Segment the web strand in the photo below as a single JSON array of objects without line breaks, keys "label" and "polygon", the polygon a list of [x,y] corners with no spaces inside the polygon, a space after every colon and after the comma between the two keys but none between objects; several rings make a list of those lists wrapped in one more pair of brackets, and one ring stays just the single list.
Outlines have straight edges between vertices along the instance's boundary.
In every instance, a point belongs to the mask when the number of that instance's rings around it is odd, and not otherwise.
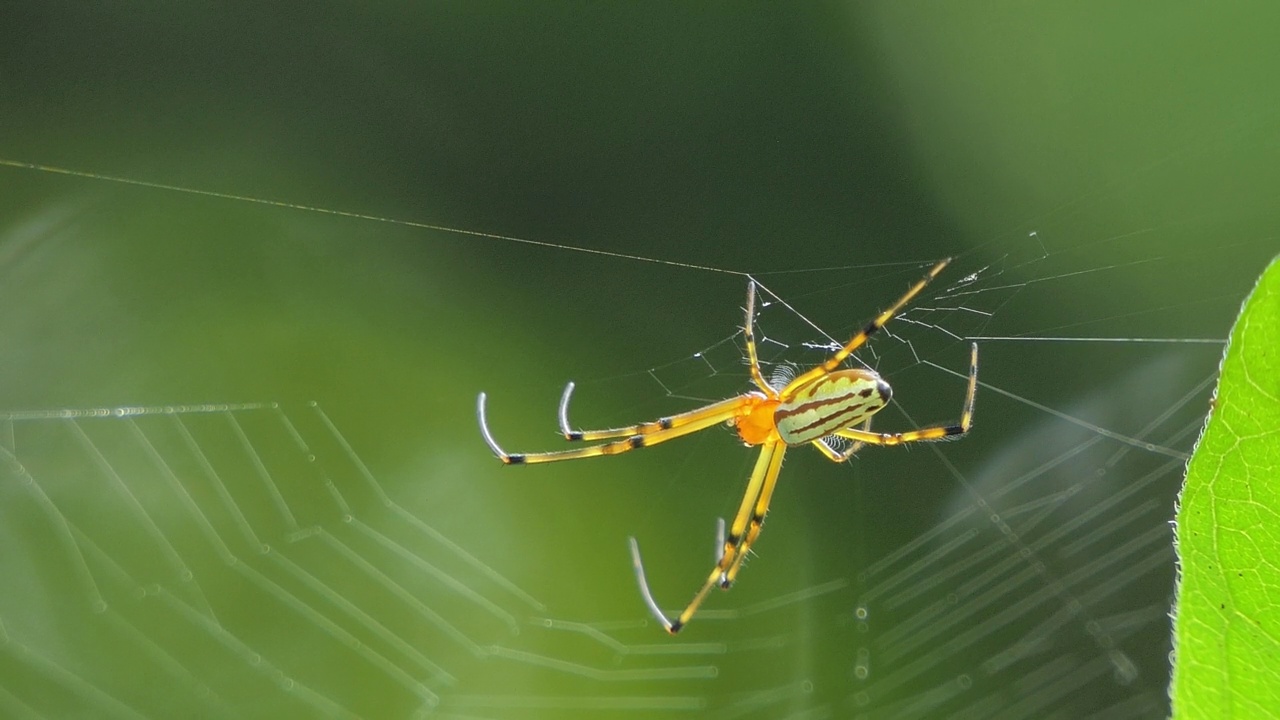
[{"label": "web strand", "polygon": [[550,249],[567,251],[723,274],[745,276],[744,272],[728,269],[664,259],[485,232],[441,225],[320,207],[263,198],[175,185],[0,158],[0,166],[184,194],[246,203],[412,228],[528,245]]}]

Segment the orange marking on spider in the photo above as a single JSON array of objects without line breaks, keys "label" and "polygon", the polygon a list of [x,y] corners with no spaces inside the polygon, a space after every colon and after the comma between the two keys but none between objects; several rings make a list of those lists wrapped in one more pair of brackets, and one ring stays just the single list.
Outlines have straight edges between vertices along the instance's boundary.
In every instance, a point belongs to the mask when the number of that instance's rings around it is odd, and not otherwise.
[{"label": "orange marking on spider", "polygon": [[[810,443],[832,462],[846,461],[867,444],[884,446],[955,439],[971,429],[977,385],[978,349],[972,343],[965,398],[959,423],[891,433],[872,433],[869,428],[871,417],[889,404],[893,393],[888,383],[871,369],[840,368],[841,364],[895,316],[947,266],[949,258],[936,264],[888,309],[882,312],[828,359],[778,387],[768,384],[760,370],[754,334],[755,282],[749,282],[744,337],[754,390],[687,412],[626,427],[601,430],[573,430],[568,420],[568,406],[575,384],[567,384],[559,406],[560,433],[569,441],[611,441],[567,450],[521,454],[506,453],[497,443],[487,425],[485,393],[478,395],[477,411],[482,437],[495,455],[506,464],[534,464],[618,454],[655,445],[727,422],[733,426],[744,443],[761,449],[737,512],[726,534],[723,521],[718,522],[715,563],[706,580],[680,613],[669,617],[652,597],[635,538],[629,538],[633,566],[643,601],[653,616],[671,634],[676,634],[690,621],[713,587],[729,588],[762,528],[787,448]],[[822,441],[829,435],[854,441],[849,447],[839,452]]]}]

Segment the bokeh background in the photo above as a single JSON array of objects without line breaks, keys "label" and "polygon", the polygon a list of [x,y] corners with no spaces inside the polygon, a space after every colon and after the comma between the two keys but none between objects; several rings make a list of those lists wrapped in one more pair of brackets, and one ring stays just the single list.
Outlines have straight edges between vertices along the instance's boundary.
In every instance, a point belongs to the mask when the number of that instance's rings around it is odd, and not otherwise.
[{"label": "bokeh background", "polygon": [[[667,4],[370,3],[5,4],[0,41],[0,716],[39,717],[1100,717],[1165,717],[1174,560],[1168,523],[1231,319],[1256,276],[1280,247],[1280,56],[1273,3],[1040,4],[828,3],[801,7]],[[625,549],[628,535],[640,537],[658,601],[675,609],[709,569],[714,518],[733,512],[753,457],[722,430],[623,458],[503,469],[481,443],[473,418],[476,392],[489,392],[492,428],[511,450],[556,449],[555,403],[566,380],[579,381],[574,422],[608,427],[679,411],[747,387],[738,330],[747,272],[773,292],[760,317],[769,364],[816,362],[830,337],[846,337],[936,258],[958,257],[917,309],[862,356],[894,383],[899,404],[877,419],[887,429],[952,419],[959,409],[968,336],[984,339],[977,430],[961,443],[868,452],[840,467],[803,448],[790,454],[766,532],[740,582],[673,640],[645,619]]]}]

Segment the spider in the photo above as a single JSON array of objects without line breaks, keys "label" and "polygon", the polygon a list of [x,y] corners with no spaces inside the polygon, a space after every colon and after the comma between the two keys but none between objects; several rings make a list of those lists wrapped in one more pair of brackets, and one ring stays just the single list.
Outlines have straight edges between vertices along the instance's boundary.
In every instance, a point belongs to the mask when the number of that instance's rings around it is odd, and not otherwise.
[{"label": "spider", "polygon": [[[543,463],[617,454],[662,443],[724,423],[733,426],[744,444],[762,448],[726,538],[723,519],[717,522],[715,565],[703,584],[679,615],[667,616],[653,598],[646,579],[636,538],[629,538],[632,563],[642,597],[648,609],[669,634],[675,635],[691,620],[713,586],[728,589],[735,580],[743,562],[760,533],[787,447],[810,444],[833,462],[845,462],[865,445],[892,445],[959,438],[971,429],[977,382],[977,344],[972,344],[966,394],[958,424],[934,426],[895,433],[870,432],[870,418],[890,401],[893,393],[888,383],[870,368],[841,368],[845,360],[875,334],[949,264],[950,258],[938,262],[890,308],[880,313],[826,361],[776,386],[766,381],[760,369],[753,328],[755,309],[755,282],[749,281],[743,332],[753,391],[686,412],[626,427],[601,430],[573,430],[570,425],[567,410],[575,383],[567,383],[559,405],[559,428],[566,440],[590,442],[604,440],[613,441],[571,450],[523,454],[507,453],[497,444],[486,422],[486,394],[478,395],[477,410],[481,433],[492,452],[506,465]],[[840,452],[823,441],[829,435],[853,442]]]}]

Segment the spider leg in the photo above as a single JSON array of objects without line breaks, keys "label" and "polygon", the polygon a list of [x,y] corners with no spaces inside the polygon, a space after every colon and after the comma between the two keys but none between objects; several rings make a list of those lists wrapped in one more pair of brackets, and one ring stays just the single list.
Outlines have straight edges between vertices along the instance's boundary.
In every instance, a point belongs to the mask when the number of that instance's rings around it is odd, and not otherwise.
[{"label": "spider leg", "polygon": [[[749,481],[741,504],[727,537],[723,539],[722,550],[717,553],[717,561],[704,583],[684,609],[677,616],[668,617],[654,601],[645,575],[636,538],[630,538],[632,560],[641,594],[652,614],[670,634],[677,634],[697,611],[711,589],[717,586],[727,587],[726,582],[732,582],[729,576],[741,563],[740,557],[749,547],[748,536],[752,542],[759,532],[759,522],[768,504],[766,497],[761,505],[761,496],[766,492],[771,494],[779,471],[786,445],[775,437],[763,445]],[[718,525],[718,540],[723,531],[723,523]]]},{"label": "spider leg", "polygon": [[638,433],[614,442],[562,451],[534,453],[508,453],[499,446],[488,427],[486,416],[486,394],[480,393],[477,402],[477,414],[483,438],[495,455],[505,464],[531,464],[618,454],[632,450],[661,443],[711,427],[737,416],[746,408],[759,401],[759,395],[753,394],[740,396],[716,403],[686,415],[697,415],[678,426]]},{"label": "spider leg", "polygon": [[866,430],[846,429],[837,431],[832,434],[864,443],[885,446],[924,441],[935,441],[959,438],[971,429],[975,403],[978,363],[978,351],[976,343],[971,345],[971,360],[968,377],[966,395],[959,423],[954,425],[934,426],[897,433],[873,433]]},{"label": "spider leg", "polygon": [[[638,543],[634,537],[629,537],[629,544],[633,567],[642,598],[653,616],[658,620],[669,633],[674,634],[679,630],[672,621],[668,619],[653,597],[648,585],[643,566]],[[718,518],[716,534],[714,545],[715,551],[715,563],[718,568],[724,557],[725,522],[723,518]]]},{"label": "spider leg", "polygon": [[752,382],[770,398],[776,398],[779,393],[764,378],[760,369],[754,332],[754,326],[756,287],[755,279],[749,279],[745,321],[743,328],[745,343],[749,361],[749,368]]},{"label": "spider leg", "polygon": [[781,397],[789,397],[791,392],[817,378],[830,373],[837,369],[847,358],[877,332],[934,279],[951,262],[949,257],[934,265],[923,278],[910,287],[900,299],[870,322],[838,351],[820,365],[792,379],[780,393]]},{"label": "spider leg", "polygon": [[731,586],[751,548],[758,538],[776,486],[786,448],[785,444],[779,443],[770,461],[764,483],[758,496],[748,523],[746,535],[737,549],[736,555],[727,571],[720,576],[720,588],[727,589]]},{"label": "spider leg", "polygon": [[[648,435],[694,423],[721,412],[724,405],[741,401],[742,396],[693,410],[652,421],[619,428],[596,430],[573,430],[569,422],[568,413],[569,403],[576,384],[570,381],[563,391],[558,411],[559,430],[567,441],[594,441],[618,438],[627,438],[638,435]],[[759,396],[754,393],[748,393],[752,396]]]}]

